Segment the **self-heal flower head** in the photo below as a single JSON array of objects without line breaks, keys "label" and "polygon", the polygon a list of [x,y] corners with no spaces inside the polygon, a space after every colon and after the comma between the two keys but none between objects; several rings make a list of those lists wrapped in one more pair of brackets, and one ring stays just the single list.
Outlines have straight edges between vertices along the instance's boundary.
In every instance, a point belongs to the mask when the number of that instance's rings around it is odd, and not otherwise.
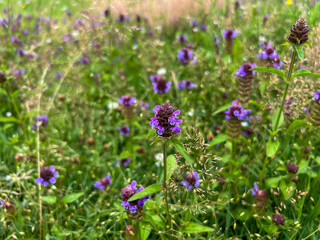
[{"label": "self-heal flower head", "polygon": [[310,30],[308,25],[304,18],[300,18],[293,26],[291,30],[290,29],[290,34],[288,37],[289,42],[290,42],[296,45],[300,45],[304,43],[308,42],[308,33]]},{"label": "self-heal flower head", "polygon": [[191,190],[193,188],[197,188],[200,184],[200,178],[201,177],[197,176],[197,172],[195,172],[187,174],[186,179],[185,181],[181,181],[181,184],[187,188],[189,190]]},{"label": "self-heal flower head", "polygon": [[154,88],[154,92],[158,94],[161,94],[166,93],[170,90],[171,86],[171,82],[166,81],[160,74],[155,74],[157,75],[151,75],[150,78],[151,82],[152,80],[152,84]]},{"label": "self-heal flower head", "polygon": [[249,70],[255,67],[256,65],[256,63],[247,63],[243,64],[238,70],[237,68],[237,73],[235,74],[234,75],[238,77],[243,77],[255,75],[254,74],[258,71],[254,70]]},{"label": "self-heal flower head", "polygon": [[185,35],[180,35],[177,37],[177,41],[181,44],[184,44],[186,42],[187,38],[187,36]]},{"label": "self-heal flower head", "polygon": [[197,84],[194,83],[189,80],[184,80],[178,83],[178,89],[181,90],[186,89],[190,91],[193,88],[197,87]]},{"label": "self-heal flower head", "polygon": [[152,128],[157,130],[157,134],[162,137],[165,138],[171,137],[173,135],[177,135],[179,134],[181,129],[179,125],[183,120],[178,118],[177,114],[178,115],[180,114],[180,110],[178,110],[174,111],[173,107],[169,104],[165,103],[160,106],[158,104],[154,110],[155,116],[155,118],[151,118],[149,124],[150,124]]},{"label": "self-heal flower head", "polygon": [[273,67],[277,69],[281,69],[283,66],[283,62],[279,59],[281,58],[275,58],[273,61]]},{"label": "self-heal flower head", "polygon": [[237,100],[234,100],[231,106],[229,106],[228,111],[223,112],[226,114],[225,120],[243,120],[248,118],[247,114],[251,113],[251,110],[245,110],[242,106],[237,104]]},{"label": "self-heal flower head", "polygon": [[262,51],[256,56],[260,59],[267,60],[271,60],[271,61],[275,59],[275,58],[279,58],[279,55],[277,54],[275,48],[274,50],[270,44],[268,44],[268,45],[265,50],[266,51]]},{"label": "self-heal flower head", "polygon": [[126,95],[118,99],[119,102],[125,106],[131,106],[135,104],[136,103],[136,99],[135,97],[131,97]]},{"label": "self-heal flower head", "polygon": [[223,30],[222,34],[225,39],[230,40],[234,39],[237,35],[237,31],[235,30],[230,29],[227,29]]},{"label": "self-heal flower head", "polygon": [[134,201],[128,202],[128,201],[134,194],[143,190],[144,190],[144,187],[142,185],[138,190],[136,185],[137,185],[136,181],[132,181],[132,183],[123,188],[121,194],[123,203],[122,201],[121,205],[126,209],[127,213],[136,214],[138,210],[139,211],[142,211],[143,207],[144,204],[147,199],[149,199],[149,196],[146,196],[140,199]]},{"label": "self-heal flower head", "polygon": [[191,20],[190,23],[192,27],[196,27],[198,24],[199,23],[195,20]]},{"label": "self-heal flower head", "polygon": [[43,116],[37,116],[36,119],[35,123],[31,126],[32,130],[36,131],[38,127],[39,128],[41,126],[46,127],[48,124],[48,117],[45,115],[41,115]]},{"label": "self-heal flower head", "polygon": [[55,166],[51,166],[49,167],[42,167],[40,171],[40,177],[35,180],[36,183],[41,184],[45,187],[49,185],[50,184],[54,184],[56,181],[57,176],[58,178],[58,171],[55,171]]},{"label": "self-heal flower head", "polygon": [[313,99],[314,101],[320,104],[320,91],[316,91],[318,92],[314,92],[313,95],[314,96]]},{"label": "self-heal flower head", "polygon": [[257,195],[259,191],[257,183],[254,183],[254,188],[250,189],[251,193],[252,191],[252,196],[257,196]]},{"label": "self-heal flower head", "polygon": [[193,57],[193,50],[188,48],[183,48],[182,50],[178,50],[177,59],[178,57],[179,62],[180,62],[185,65],[187,65],[192,59],[194,65],[196,63],[194,62],[196,58]]},{"label": "self-heal flower head", "polygon": [[128,130],[130,130],[128,126],[124,125],[123,125],[119,127],[118,126],[118,130],[119,130],[121,135],[124,136],[129,137],[130,131]]},{"label": "self-heal flower head", "polygon": [[105,190],[110,184],[111,186],[112,181],[110,177],[110,174],[108,174],[105,178],[101,178],[101,180],[100,181],[96,181],[94,185],[95,188],[100,188],[98,189]]}]

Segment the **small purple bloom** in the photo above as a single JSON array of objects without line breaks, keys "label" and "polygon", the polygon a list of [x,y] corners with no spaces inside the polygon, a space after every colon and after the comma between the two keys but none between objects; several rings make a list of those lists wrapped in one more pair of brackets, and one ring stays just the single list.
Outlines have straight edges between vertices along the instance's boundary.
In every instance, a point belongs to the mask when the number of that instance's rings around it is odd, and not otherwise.
[{"label": "small purple bloom", "polygon": [[41,126],[46,127],[48,124],[48,117],[45,115],[41,115],[43,116],[37,116],[36,119],[35,123],[31,126],[32,130],[36,131],[38,127],[39,128]]},{"label": "small purple bloom", "polygon": [[121,24],[123,24],[128,21],[129,21],[129,16],[123,14],[119,14],[118,19],[117,17],[117,21]]},{"label": "small purple bloom", "polygon": [[120,160],[118,158],[117,162],[118,166],[120,164],[125,167],[129,165],[128,164],[132,161],[131,160],[130,158],[124,158]]},{"label": "small purple bloom", "polygon": [[200,27],[200,30],[205,31],[207,30],[207,26],[204,24],[203,23]]},{"label": "small purple bloom", "polygon": [[136,103],[136,99],[135,97],[131,97],[127,95],[125,95],[118,99],[119,102],[125,106],[131,106],[135,104]]},{"label": "small purple bloom", "polygon": [[119,130],[121,135],[124,136],[129,137],[130,133],[130,131],[128,130],[130,130],[128,126],[124,125],[121,126],[117,129]]},{"label": "small purple bloom", "polygon": [[314,101],[320,104],[320,91],[316,91],[318,92],[314,92],[313,95],[314,96],[313,99]]},{"label": "small purple bloom", "polygon": [[281,69],[283,66],[283,62],[279,60],[281,59],[279,58],[275,58],[273,61],[273,67],[277,69]]},{"label": "small purple bloom", "polygon": [[226,29],[224,30],[223,30],[222,34],[225,39],[230,40],[234,39],[237,35],[237,31],[236,30]]},{"label": "small purple bloom", "polygon": [[265,60],[271,60],[271,61],[275,59],[275,58],[279,58],[279,56],[276,52],[269,43],[267,47],[265,50],[265,51],[260,52],[257,56],[259,58]]},{"label": "small purple bloom", "polygon": [[196,62],[194,62],[192,63],[194,64],[197,62],[196,61],[194,57],[193,56],[193,50],[192,50],[188,48],[183,48],[183,49],[178,51],[177,57],[179,61],[180,62],[184,64],[185,65],[186,65],[192,60]]},{"label": "small purple bloom", "polygon": [[190,23],[192,27],[196,27],[198,24],[199,23],[195,20],[191,20]]},{"label": "small purple bloom", "polygon": [[122,199],[123,202],[121,204],[126,210],[132,214],[134,214],[138,211],[142,211],[143,207],[144,204],[147,199],[149,199],[149,196],[146,196],[140,199],[134,201],[128,202],[128,201],[134,194],[143,190],[144,190],[144,187],[141,186],[138,190],[136,186],[137,185],[136,181],[132,181],[132,183],[123,188],[121,193]]},{"label": "small purple bloom", "polygon": [[57,72],[55,76],[55,79],[61,79],[63,77],[63,73],[59,72]]},{"label": "small purple bloom", "polygon": [[101,178],[101,180],[100,181],[96,181],[94,185],[95,188],[100,188],[98,189],[105,190],[112,182],[112,181],[110,177],[110,174],[108,174],[105,178]]},{"label": "small purple bloom", "polygon": [[142,111],[145,111],[150,107],[148,103],[144,102],[140,102],[139,106]]},{"label": "small purple bloom", "polygon": [[226,115],[225,119],[228,120],[234,119],[237,120],[243,120],[248,118],[247,114],[251,113],[251,110],[245,110],[242,106],[237,104],[237,100],[233,100],[235,101],[232,101],[232,105],[230,107],[229,105],[228,111],[223,112],[226,114]]},{"label": "small purple bloom", "polygon": [[252,192],[252,196],[257,196],[257,195],[259,191],[257,183],[254,183],[254,188],[249,190]]},{"label": "small purple bloom", "polygon": [[181,44],[185,43],[187,39],[187,36],[185,35],[181,35],[177,37],[177,41]]},{"label": "small purple bloom", "polygon": [[200,178],[201,177],[197,176],[197,172],[195,172],[187,174],[186,179],[185,181],[181,181],[181,184],[187,188],[189,190],[191,190],[193,188],[197,188],[200,184]]},{"label": "small purple bloom", "polygon": [[161,75],[157,74],[158,75],[151,75],[150,78],[151,82],[152,80],[152,84],[154,88],[154,92],[160,94],[167,93],[170,89],[172,83],[171,82],[167,82]]},{"label": "small purple bloom", "polygon": [[41,184],[45,187],[49,185],[50,184],[54,184],[56,181],[56,177],[58,177],[58,171],[55,171],[55,166],[52,166],[48,167],[42,167],[40,171],[40,177],[35,180],[35,181],[37,184]]},{"label": "small purple bloom", "polygon": [[242,77],[242,78],[247,76],[251,76],[255,74],[258,71],[254,70],[249,70],[255,67],[256,65],[256,63],[246,63],[239,67],[241,68],[237,69],[237,73],[235,74],[234,75],[238,77]]},{"label": "small purple bloom", "polygon": [[197,87],[197,84],[194,83],[189,80],[184,80],[178,83],[178,89],[181,90],[186,89],[190,91],[193,88]]}]

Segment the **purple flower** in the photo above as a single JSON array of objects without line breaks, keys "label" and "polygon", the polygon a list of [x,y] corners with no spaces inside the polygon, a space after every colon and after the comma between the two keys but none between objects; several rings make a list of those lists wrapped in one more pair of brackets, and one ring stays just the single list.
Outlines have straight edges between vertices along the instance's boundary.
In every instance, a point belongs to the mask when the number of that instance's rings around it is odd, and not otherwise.
[{"label": "purple flower", "polygon": [[57,72],[55,76],[55,79],[61,79],[63,77],[63,73],[59,72]]},{"label": "purple flower", "polygon": [[226,29],[224,30],[223,30],[222,34],[225,39],[230,40],[234,39],[237,35],[237,31],[236,30]]},{"label": "purple flower", "polygon": [[178,89],[181,90],[185,89],[190,90],[193,88],[197,87],[197,84],[193,83],[189,80],[184,80],[178,83]]},{"label": "purple flower", "polygon": [[36,131],[38,127],[39,128],[41,126],[46,127],[48,124],[48,117],[45,115],[41,115],[43,116],[37,116],[36,119],[35,123],[31,126],[32,130]]},{"label": "purple flower", "polygon": [[235,74],[234,75],[238,77],[242,77],[242,78],[247,76],[251,76],[257,72],[256,70],[249,70],[255,67],[256,65],[256,63],[246,63],[244,64],[238,69],[237,68],[237,73]]},{"label": "purple flower", "polygon": [[89,63],[89,59],[88,55],[84,54],[83,53],[83,57],[77,62],[80,64],[88,64]]},{"label": "purple flower", "polygon": [[119,102],[125,106],[131,106],[135,104],[136,103],[136,99],[135,97],[131,97],[127,95],[125,95],[118,99]]},{"label": "purple flower", "polygon": [[171,84],[171,82],[167,82],[161,75],[157,74],[158,75],[151,75],[150,78],[151,82],[152,80],[152,84],[154,88],[154,92],[160,94],[166,93],[170,90]]},{"label": "purple flower", "polygon": [[198,24],[199,23],[195,20],[191,20],[190,23],[192,27],[196,27]]},{"label": "purple flower", "polygon": [[154,110],[155,114],[155,118],[151,118],[149,123],[153,129],[156,129],[158,135],[165,138],[170,137],[173,135],[177,135],[179,134],[181,129],[179,125],[183,120],[178,118],[177,114],[178,115],[180,114],[180,110],[174,111],[172,106],[171,106],[167,103],[165,103],[160,106],[158,104]]},{"label": "purple flower", "polygon": [[187,174],[186,179],[185,181],[181,181],[181,184],[187,188],[189,190],[191,190],[193,188],[197,188],[200,184],[199,179],[200,181],[200,177],[198,175],[197,177],[197,172],[195,172]]},{"label": "purple flower", "polygon": [[98,189],[105,190],[112,182],[112,181],[110,177],[110,174],[108,174],[105,178],[101,178],[101,180],[100,181],[96,181],[94,185],[95,188],[100,188]]},{"label": "purple flower", "polygon": [[50,183],[53,184],[56,182],[56,177],[58,177],[58,171],[55,171],[55,166],[51,166],[49,167],[42,167],[40,171],[40,177],[35,180],[36,183],[41,184],[45,187],[49,185]]},{"label": "purple flower", "polygon": [[281,59],[279,58],[275,58],[273,61],[273,67],[277,69],[281,69],[283,66],[283,62],[279,60]]},{"label": "purple flower", "polygon": [[124,158],[120,160],[118,158],[117,162],[118,166],[121,162],[121,165],[125,167],[129,165],[128,164],[132,161],[131,160],[130,158]]},{"label": "purple flower", "polygon": [[207,30],[207,26],[204,24],[203,23],[200,27],[200,30],[205,31]]},{"label": "purple flower", "polygon": [[314,95],[313,99],[314,101],[319,103],[320,105],[320,91],[316,91],[318,92],[314,92],[313,95]]},{"label": "purple flower", "polygon": [[228,120],[234,119],[237,120],[243,120],[248,118],[247,114],[251,113],[251,110],[245,110],[242,106],[237,104],[237,100],[233,100],[235,101],[232,101],[232,105],[230,107],[229,105],[228,111],[223,112],[226,114],[226,115],[225,119]]},{"label": "purple flower", "polygon": [[14,70],[13,73],[15,76],[15,77],[19,77],[25,74],[26,72],[24,68],[23,67],[19,69],[21,70],[18,69]]},{"label": "purple flower", "polygon": [[124,125],[121,126],[117,129],[119,130],[121,135],[124,136],[129,137],[130,131],[128,130],[130,130],[128,126]]},{"label": "purple flower", "polygon": [[134,214],[138,211],[142,211],[143,207],[144,204],[147,199],[149,199],[149,196],[146,196],[140,199],[134,201],[128,202],[128,201],[134,194],[143,190],[144,190],[144,187],[141,186],[138,190],[136,186],[137,185],[136,181],[132,181],[132,183],[123,188],[121,194],[123,202],[121,204],[126,210],[132,214]]},{"label": "purple flower", "polygon": [[249,190],[252,192],[252,196],[257,196],[257,195],[259,191],[257,183],[254,183],[254,188]]},{"label": "purple flower", "polygon": [[260,52],[257,56],[259,59],[267,60],[271,60],[271,61],[275,59],[275,58],[279,58],[279,56],[276,52],[269,43],[267,47],[266,47],[265,51]]},{"label": "purple flower", "polygon": [[185,43],[187,39],[187,36],[185,35],[181,35],[177,37],[177,41],[181,44]]},{"label": "purple flower", "polygon": [[140,102],[139,106],[142,111],[145,111],[150,107],[148,103],[144,102]]},{"label": "purple flower", "polygon": [[123,24],[127,21],[129,21],[129,16],[127,16],[123,14],[119,14],[118,19],[117,17],[117,21],[121,24]]},{"label": "purple flower", "polygon": [[[191,60],[196,61],[194,57],[193,59],[193,50],[186,48],[181,49],[183,50],[178,50],[177,59],[178,57],[179,62],[184,63],[182,64],[187,65]],[[195,62],[192,63],[195,64]]]}]

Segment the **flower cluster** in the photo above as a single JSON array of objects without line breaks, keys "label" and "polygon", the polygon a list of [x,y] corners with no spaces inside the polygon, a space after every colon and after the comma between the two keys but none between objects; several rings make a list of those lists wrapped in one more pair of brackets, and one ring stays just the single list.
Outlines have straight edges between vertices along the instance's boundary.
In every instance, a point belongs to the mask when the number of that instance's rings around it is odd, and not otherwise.
[{"label": "flower cluster", "polygon": [[277,225],[283,225],[285,224],[285,220],[283,215],[281,214],[276,213],[272,215],[272,222],[276,224]]},{"label": "flower cluster", "polygon": [[194,54],[192,49],[186,48],[182,48],[184,49],[178,50],[178,52],[177,57],[179,61],[180,62],[185,65],[187,65],[192,59],[193,64],[196,64],[197,60],[196,57],[193,56]]},{"label": "flower cluster", "polygon": [[118,130],[119,130],[121,135],[124,136],[129,137],[130,133],[130,131],[128,130],[130,130],[128,126],[124,125],[123,125],[119,127],[118,126]]},{"label": "flower cluster", "polygon": [[49,167],[42,167],[40,171],[40,177],[35,180],[36,183],[41,184],[45,187],[49,185],[50,183],[53,184],[56,182],[56,178],[58,177],[58,171],[55,171],[55,166],[51,166]]},{"label": "flower cluster", "polygon": [[151,120],[149,123],[152,127],[152,128],[157,130],[157,134],[160,136],[165,138],[170,137],[174,134],[177,135],[179,134],[181,129],[179,125],[183,120],[178,118],[177,114],[178,115],[180,114],[180,110],[178,110],[174,111],[172,106],[169,103],[165,103],[160,106],[158,104],[154,110],[155,114],[155,118],[151,118]]},{"label": "flower cluster", "polygon": [[31,125],[32,130],[36,131],[40,126],[46,127],[48,124],[48,117],[45,115],[41,115],[43,116],[38,116],[37,115],[36,120],[32,126]]},{"label": "flower cluster", "polygon": [[194,173],[190,173],[186,175],[186,179],[185,181],[181,181],[181,184],[187,188],[189,190],[191,190],[193,188],[197,188],[200,184],[199,179],[200,181],[200,177],[198,175],[197,177],[197,172],[192,172]]},{"label": "flower cluster", "polygon": [[308,32],[310,31],[309,27],[306,23],[305,19],[304,18],[300,18],[293,26],[293,28],[289,31],[291,32],[288,38],[289,42],[290,42],[296,45],[300,45],[307,42],[308,40]]},{"label": "flower cluster", "polygon": [[251,113],[251,110],[245,110],[242,106],[237,104],[237,100],[233,100],[235,101],[232,101],[232,105],[230,107],[229,105],[228,111],[223,112],[226,114],[225,120],[244,120],[248,118],[247,114]]},{"label": "flower cluster", "polygon": [[258,58],[263,60],[267,62],[268,64],[272,63],[274,68],[279,69],[282,67],[283,63],[284,62],[280,61],[279,55],[277,54],[275,48],[274,50],[270,44],[268,44],[265,49],[265,50],[260,52],[257,56]]},{"label": "flower cluster", "polygon": [[252,84],[253,76],[256,72],[256,70],[250,70],[256,66],[256,64],[254,63],[245,63],[238,69],[236,74],[233,74],[238,77],[239,77],[238,88],[238,94],[240,99],[239,99],[242,104],[244,104],[248,103],[249,99],[250,99],[251,93]]},{"label": "flower cluster", "polygon": [[118,99],[119,102],[125,106],[131,106],[135,104],[136,103],[136,99],[135,97],[131,97],[126,95]]},{"label": "flower cluster", "polygon": [[311,111],[310,118],[310,122],[315,126],[320,126],[320,91],[318,91],[313,93],[313,99],[315,102]]},{"label": "flower cluster", "polygon": [[259,190],[258,187],[257,183],[254,183],[254,188],[250,190],[252,194],[253,197],[254,195],[254,209],[258,215],[263,215],[265,209],[267,205],[267,194],[265,190]]},{"label": "flower cluster", "polygon": [[255,70],[249,70],[255,67],[256,65],[256,63],[246,63],[239,67],[241,68],[237,69],[237,73],[235,74],[234,75],[238,77],[245,77],[254,75],[257,71]]},{"label": "flower cluster", "polygon": [[125,167],[129,165],[128,164],[132,161],[131,160],[130,158],[124,158],[120,160],[118,158],[117,162],[118,166],[120,164]]},{"label": "flower cluster", "polygon": [[192,89],[193,88],[197,87],[197,84],[194,83],[189,80],[184,80],[178,83],[178,89],[180,90],[187,89],[188,91]]},{"label": "flower cluster", "polygon": [[110,177],[110,174],[108,174],[105,178],[101,178],[101,180],[100,181],[96,181],[94,185],[95,188],[100,188],[98,189],[105,190],[110,184],[111,186],[112,181]]},{"label": "flower cluster", "polygon": [[237,31],[235,30],[230,29],[227,29],[223,30],[222,34],[225,39],[228,40],[233,40],[237,35]]},{"label": "flower cluster", "polygon": [[140,199],[134,201],[128,202],[128,201],[134,194],[143,190],[144,190],[144,187],[141,186],[138,190],[136,186],[137,185],[136,181],[132,181],[132,183],[123,188],[121,194],[123,202],[121,204],[129,213],[134,214],[138,211],[141,211],[146,200],[149,199],[149,196],[146,196]]},{"label": "flower cluster", "polygon": [[313,99],[314,101],[320,104],[320,91],[316,91],[318,92],[314,92],[313,95],[314,96]]},{"label": "flower cluster", "polygon": [[154,92],[160,94],[166,93],[170,90],[171,84],[171,82],[167,82],[160,74],[155,74],[157,75],[151,75],[150,77],[150,81],[151,79],[154,88]]},{"label": "flower cluster", "polygon": [[187,36],[185,35],[181,35],[177,37],[177,41],[181,44],[184,44],[186,42],[187,38]]}]

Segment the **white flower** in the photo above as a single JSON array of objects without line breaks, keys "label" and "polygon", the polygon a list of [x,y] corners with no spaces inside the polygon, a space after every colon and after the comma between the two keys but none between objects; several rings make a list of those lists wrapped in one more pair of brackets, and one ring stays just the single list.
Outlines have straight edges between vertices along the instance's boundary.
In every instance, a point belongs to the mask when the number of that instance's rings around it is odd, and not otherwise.
[{"label": "white flower", "polygon": [[11,176],[9,175],[7,175],[6,178],[7,181],[10,181],[11,180]]},{"label": "white flower", "polygon": [[113,110],[118,108],[119,104],[118,102],[109,102],[111,103],[107,103],[109,104],[107,105],[110,110]]},{"label": "white flower", "polygon": [[243,127],[247,127],[249,125],[248,122],[241,122],[241,124]]},{"label": "white flower", "polygon": [[10,112],[6,112],[5,116],[6,114],[6,117],[8,117],[12,116],[12,113]]},{"label": "white flower", "polygon": [[159,153],[155,154],[156,163],[155,164],[157,167],[164,166],[163,159],[163,153]]},{"label": "white flower", "polygon": [[164,68],[160,68],[159,70],[158,68],[157,74],[162,75],[166,74],[166,69]]}]

